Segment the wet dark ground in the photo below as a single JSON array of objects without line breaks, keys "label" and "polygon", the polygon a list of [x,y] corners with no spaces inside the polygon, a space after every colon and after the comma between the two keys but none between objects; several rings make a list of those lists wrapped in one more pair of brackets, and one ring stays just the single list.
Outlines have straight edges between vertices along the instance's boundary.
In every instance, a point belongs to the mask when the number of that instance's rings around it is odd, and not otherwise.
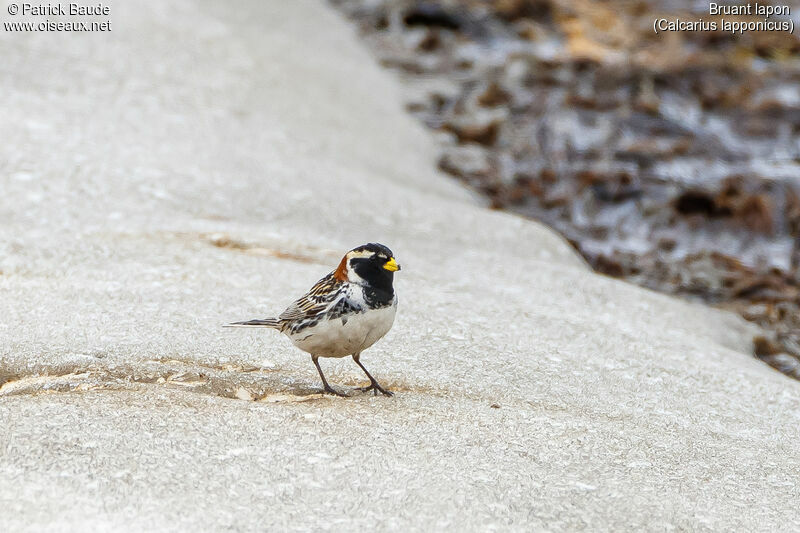
[{"label": "wet dark ground", "polygon": [[[723,31],[654,34],[654,19],[709,20],[707,2],[591,0],[331,0],[357,25],[382,63],[400,73],[409,92],[408,110],[439,134],[442,147],[440,168],[488,197],[492,206],[541,220],[563,234],[598,271],[660,291],[700,300],[734,311],[764,327],[764,336],[753,340],[755,355],[787,374],[800,377],[800,40],[788,32],[754,32],[734,35]],[[726,17],[741,20],[764,20],[760,17]],[[796,20],[800,5],[789,4]]]}]

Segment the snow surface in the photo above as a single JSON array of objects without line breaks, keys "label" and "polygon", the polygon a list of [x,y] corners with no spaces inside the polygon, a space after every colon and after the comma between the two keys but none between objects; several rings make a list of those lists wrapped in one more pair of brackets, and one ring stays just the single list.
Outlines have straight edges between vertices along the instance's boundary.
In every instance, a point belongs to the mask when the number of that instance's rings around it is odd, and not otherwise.
[{"label": "snow surface", "polygon": [[[0,531],[76,530],[157,531],[369,529],[463,530],[785,530],[799,527],[800,386],[750,357],[753,329],[736,316],[677,301],[592,273],[560,238],[537,224],[490,210],[436,170],[434,140],[402,110],[398,88],[359,43],[354,29],[322,2],[310,1],[145,1],[112,3],[112,33],[0,33],[0,383]],[[396,393],[394,399],[355,394],[347,399],[322,396],[312,360],[273,331],[221,329],[223,323],[275,314],[335,266],[343,251],[370,240],[388,244],[403,267],[395,281],[401,304],[393,331],[361,357],[374,376]],[[332,384],[343,390],[367,384],[357,365],[347,359],[321,361]]]}]

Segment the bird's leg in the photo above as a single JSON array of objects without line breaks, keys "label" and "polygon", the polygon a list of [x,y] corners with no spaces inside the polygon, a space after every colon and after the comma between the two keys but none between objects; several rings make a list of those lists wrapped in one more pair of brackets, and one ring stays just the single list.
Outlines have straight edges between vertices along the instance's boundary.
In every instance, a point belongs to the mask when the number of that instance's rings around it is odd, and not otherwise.
[{"label": "bird's leg", "polygon": [[318,356],[312,355],[312,359],[317,369],[322,381],[324,385],[324,391],[334,395],[342,397],[346,397],[347,395],[337,391],[330,386],[327,381],[322,371],[318,361]]},{"label": "bird's leg", "polygon": [[365,392],[372,390],[376,396],[378,392],[390,397],[393,396],[393,393],[383,389],[377,381],[367,370],[360,362],[360,352],[352,355],[353,359],[357,364],[365,373],[369,379],[371,383],[369,387],[358,388],[357,390]]}]

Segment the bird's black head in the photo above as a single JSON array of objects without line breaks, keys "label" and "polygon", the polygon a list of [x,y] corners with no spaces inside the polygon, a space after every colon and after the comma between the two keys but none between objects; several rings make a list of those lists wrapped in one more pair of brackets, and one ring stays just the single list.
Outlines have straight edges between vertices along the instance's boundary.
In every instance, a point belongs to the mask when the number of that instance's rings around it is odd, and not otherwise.
[{"label": "bird's black head", "polygon": [[392,285],[394,272],[400,270],[391,250],[382,244],[374,243],[369,243],[352,249],[345,255],[335,273],[338,279],[367,286],[393,295]]}]

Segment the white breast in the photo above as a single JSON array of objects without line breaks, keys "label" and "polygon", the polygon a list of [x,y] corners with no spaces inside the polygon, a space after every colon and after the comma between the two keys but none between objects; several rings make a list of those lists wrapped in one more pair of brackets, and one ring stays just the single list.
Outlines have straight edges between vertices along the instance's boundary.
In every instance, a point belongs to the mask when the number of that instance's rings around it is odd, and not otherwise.
[{"label": "white breast", "polygon": [[309,353],[323,357],[343,357],[357,353],[369,347],[386,334],[392,327],[397,307],[396,297],[391,305],[380,309],[350,314],[336,319],[320,321],[317,325],[303,329],[295,334],[289,335],[294,344],[299,348]]}]

